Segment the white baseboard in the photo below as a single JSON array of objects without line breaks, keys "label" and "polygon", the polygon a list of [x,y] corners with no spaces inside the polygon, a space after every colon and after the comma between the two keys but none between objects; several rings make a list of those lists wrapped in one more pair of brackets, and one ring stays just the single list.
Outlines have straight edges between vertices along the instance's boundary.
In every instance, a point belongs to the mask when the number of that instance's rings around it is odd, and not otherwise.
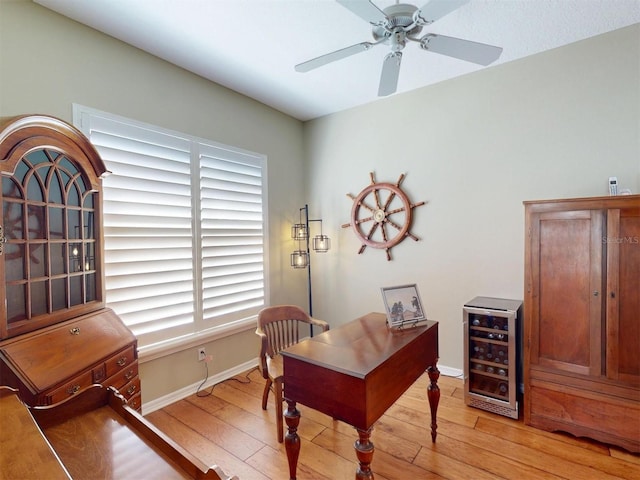
[{"label": "white baseboard", "polygon": [[459,378],[463,378],[463,370],[442,365],[438,365],[438,368],[441,374],[441,375],[446,376]]},{"label": "white baseboard", "polygon": [[[193,394],[197,391],[198,387],[202,390],[242,373],[258,365],[257,359],[254,359],[217,374],[208,378],[204,383],[201,381],[195,383],[152,401],[143,403],[142,408],[142,414],[146,415],[185,398]],[[442,365],[437,365],[441,375],[453,377],[462,378],[463,374],[462,370]]]},{"label": "white baseboard", "polygon": [[169,394],[151,401],[142,403],[142,414],[146,415],[194,394],[198,389],[203,390],[223,381],[245,372],[258,365],[258,360],[256,358],[210,377],[203,383],[202,380],[182,388]]}]

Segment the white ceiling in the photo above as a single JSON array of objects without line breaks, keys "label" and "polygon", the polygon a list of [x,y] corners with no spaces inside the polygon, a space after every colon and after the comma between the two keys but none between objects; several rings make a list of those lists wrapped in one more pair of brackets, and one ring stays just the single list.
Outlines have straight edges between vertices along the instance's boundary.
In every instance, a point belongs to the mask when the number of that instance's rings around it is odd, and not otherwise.
[{"label": "white ceiling", "polygon": [[[341,48],[372,39],[370,24],[333,0],[34,0],[35,2],[204,77],[248,96],[301,120],[306,120],[378,100],[377,93],[382,62],[390,47],[383,45],[306,73],[295,73],[294,65]],[[493,65],[504,63],[640,22],[640,0],[471,0],[471,2],[423,29],[422,34],[430,32],[503,47],[502,56]],[[484,68],[488,68],[421,50],[417,44],[411,43],[405,47],[397,93],[405,92]],[[395,0],[373,0],[380,9],[395,4]],[[404,0],[420,7],[428,0]]]}]

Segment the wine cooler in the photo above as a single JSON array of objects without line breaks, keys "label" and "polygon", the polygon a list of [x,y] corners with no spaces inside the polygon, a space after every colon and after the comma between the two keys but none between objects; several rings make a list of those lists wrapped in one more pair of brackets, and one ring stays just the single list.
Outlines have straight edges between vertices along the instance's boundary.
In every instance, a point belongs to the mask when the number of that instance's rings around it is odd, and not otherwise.
[{"label": "wine cooler", "polygon": [[464,367],[465,401],[467,405],[475,407],[512,418],[518,418],[518,404],[521,399],[522,386],[522,301],[488,297],[476,297],[464,305],[463,312],[465,352]]}]

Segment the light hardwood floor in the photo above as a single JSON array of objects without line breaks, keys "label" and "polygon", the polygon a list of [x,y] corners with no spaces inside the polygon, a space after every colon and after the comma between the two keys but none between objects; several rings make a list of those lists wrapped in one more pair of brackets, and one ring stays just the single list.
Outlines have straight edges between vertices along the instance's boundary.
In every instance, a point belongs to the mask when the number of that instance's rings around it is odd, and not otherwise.
[{"label": "light hardwood floor", "polygon": [[[371,437],[375,447],[372,469],[377,480],[460,479],[468,480],[497,479],[531,480],[550,479],[568,479],[573,480],[640,479],[640,456],[615,448],[563,434],[549,433],[528,427],[518,421],[466,406],[463,400],[463,381],[457,378],[440,376],[441,399],[438,414],[438,435],[436,444],[432,444],[428,426],[430,421],[426,391],[428,380],[426,373],[398,400],[376,424]],[[264,382],[257,369],[221,383],[210,389],[189,397],[148,415],[148,419],[185,448],[208,464],[218,464],[228,474],[235,474],[242,480],[288,479],[288,469],[284,444],[277,444],[272,394],[267,412],[261,409],[261,398]],[[298,470],[298,480],[351,480],[355,477],[356,459],[353,444],[357,436],[353,428],[299,404],[302,417],[298,433],[302,439]]]}]

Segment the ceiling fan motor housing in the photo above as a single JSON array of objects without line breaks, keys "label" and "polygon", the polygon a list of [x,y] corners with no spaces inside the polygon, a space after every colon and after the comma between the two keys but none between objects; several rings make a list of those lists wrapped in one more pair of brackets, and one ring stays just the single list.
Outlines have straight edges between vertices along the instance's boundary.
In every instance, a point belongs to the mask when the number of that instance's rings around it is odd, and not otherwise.
[{"label": "ceiling fan motor housing", "polygon": [[415,23],[414,14],[418,9],[416,6],[407,4],[396,4],[386,8],[383,10],[388,19],[383,25],[374,25],[372,31],[372,35],[375,41],[382,41],[388,44],[403,46],[397,49],[404,47],[406,36],[416,36],[422,31],[422,25],[416,25],[409,30],[405,29]]}]

